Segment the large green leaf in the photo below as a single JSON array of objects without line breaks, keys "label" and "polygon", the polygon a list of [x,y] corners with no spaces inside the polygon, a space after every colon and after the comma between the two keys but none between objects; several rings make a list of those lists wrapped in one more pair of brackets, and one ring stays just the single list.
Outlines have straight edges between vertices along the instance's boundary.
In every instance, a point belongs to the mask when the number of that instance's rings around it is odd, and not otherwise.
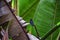
[{"label": "large green leaf", "polygon": [[[37,26],[37,27],[40,37],[43,37],[45,34],[49,32],[49,30],[51,30],[60,20],[59,18],[60,16],[59,15],[60,15],[60,8],[59,8],[60,7],[60,0],[40,0],[40,3],[39,0],[19,0],[20,5],[19,5],[19,15],[23,17],[23,19],[24,19],[29,22],[30,19],[33,19],[36,26]],[[57,37],[59,33],[59,29],[56,30],[53,34],[50,35],[46,40],[56,40]],[[32,33],[33,35],[36,35],[35,29],[29,27],[28,29],[30,28],[30,31],[32,31]],[[37,6],[37,4],[39,5]],[[38,8],[36,9],[36,7]],[[36,13],[35,10],[36,10]],[[39,4],[38,3],[39,3]]]},{"label": "large green leaf", "polygon": [[[40,0],[20,0],[20,7],[19,12],[20,10],[19,15],[23,17],[23,19],[27,21],[27,22],[31,21],[29,20],[32,19],[34,16],[36,8]],[[31,30],[29,32],[33,31],[32,30],[32,28],[30,24],[29,27],[26,29]]]},{"label": "large green leaf", "polygon": [[24,17],[29,14],[33,14],[32,13],[28,13],[26,12],[30,11],[30,8],[31,10],[33,6],[33,10],[35,5],[38,6],[35,4],[39,2],[36,2],[39,0],[19,0],[20,2],[20,6],[19,4],[20,10],[19,8],[20,12],[19,11],[20,15],[20,16],[24,16]]},{"label": "large green leaf", "polygon": [[[41,37],[42,37],[50,30],[60,21],[60,0],[40,0],[40,2],[37,8],[34,18],[33,18],[36,26],[37,26],[38,31]],[[58,28],[54,33],[49,36],[46,40],[56,40],[57,36],[59,33],[58,29],[59,30]]]}]

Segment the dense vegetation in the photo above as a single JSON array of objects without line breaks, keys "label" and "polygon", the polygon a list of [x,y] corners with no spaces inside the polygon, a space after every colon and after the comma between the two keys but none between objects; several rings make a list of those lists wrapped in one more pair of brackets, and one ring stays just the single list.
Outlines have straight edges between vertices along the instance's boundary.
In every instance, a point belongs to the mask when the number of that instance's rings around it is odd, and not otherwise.
[{"label": "dense vegetation", "polygon": [[[21,16],[25,21],[29,23],[31,22],[31,18],[33,20],[32,23],[27,26],[27,29],[29,31],[29,33],[31,33],[33,35],[37,37],[36,30],[37,29],[39,36],[39,38],[41,38],[41,40],[45,40],[46,39],[46,40],[59,40],[59,37],[60,37],[60,0],[12,0],[12,7],[14,9],[15,8],[17,10],[15,11],[16,15]],[[16,32],[15,30],[17,30],[15,26],[14,27],[12,26],[12,28],[10,30],[13,28],[14,30],[11,31]],[[16,21],[16,20],[12,24],[15,22],[19,21],[18,20]],[[7,35],[8,36],[7,34],[8,32],[6,34],[5,36]],[[18,25],[18,23],[15,24]],[[17,28],[20,28],[21,26]],[[37,28],[34,28],[34,26]],[[18,30],[20,32],[22,29],[20,31]],[[13,19],[13,16],[12,16]],[[4,20],[2,21],[3,22]],[[33,24],[34,21],[34,24]],[[9,27],[9,24],[8,24]],[[6,25],[3,25],[6,26]],[[2,18],[2,19],[4,19]],[[6,3],[7,4],[7,3]],[[8,5],[7,5],[8,6]],[[1,20],[1,19],[0,19]],[[13,20],[12,20],[13,21]],[[32,25],[31,24],[32,24]],[[33,27],[32,26],[33,26]],[[15,28],[14,27],[15,27]],[[8,29],[8,28],[7,28]],[[25,35],[25,34],[24,34]],[[20,36],[20,35],[19,36]],[[18,38],[19,38],[19,37]]]},{"label": "dense vegetation", "polygon": [[[47,34],[51,29],[55,27],[55,25],[58,25],[56,24],[60,22],[60,0],[18,0],[19,7],[18,11],[19,10],[18,14],[22,17],[24,17],[22,18],[28,22],[30,22],[30,19],[34,19],[33,20],[36,26],[38,31],[41,38],[45,36],[45,34]],[[59,31],[60,28],[58,28],[55,32],[50,35],[46,40],[57,40],[59,38],[60,34],[60,29]],[[29,30],[29,32],[36,36],[36,33],[34,28],[33,27],[32,28],[30,24],[27,29]]]}]

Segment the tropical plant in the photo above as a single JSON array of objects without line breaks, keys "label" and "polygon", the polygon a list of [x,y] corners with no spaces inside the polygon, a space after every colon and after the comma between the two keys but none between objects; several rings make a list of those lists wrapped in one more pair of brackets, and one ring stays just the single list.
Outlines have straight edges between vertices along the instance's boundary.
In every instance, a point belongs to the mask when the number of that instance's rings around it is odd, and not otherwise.
[{"label": "tropical plant", "polygon": [[[39,35],[40,40],[59,40],[59,37],[60,37],[60,0],[14,0],[12,1],[12,5],[14,9],[14,7],[17,9],[18,8],[18,11],[17,12],[19,16],[23,17],[24,20],[26,20],[27,22],[30,22],[31,24],[33,24],[34,27],[31,27],[31,25],[28,25],[27,30],[29,30],[29,33],[33,34],[34,35],[37,37],[36,30],[35,29],[37,29],[37,31]],[[17,1],[17,5],[14,4],[15,3],[15,1]],[[8,34],[5,35],[4,37]],[[17,7],[15,7],[16,5]],[[31,21],[31,19],[33,20]],[[8,25],[9,26],[9,24]],[[35,27],[35,29],[34,28]],[[33,23],[34,22],[34,23]],[[14,30],[13,30],[14,31]]]},{"label": "tropical plant", "polygon": [[[33,19],[34,22],[36,26],[40,36],[42,39],[48,32],[49,34],[49,31],[53,29],[57,24],[59,21],[60,23],[60,0],[19,0],[20,5],[19,6],[19,15],[23,17],[23,19],[24,19],[28,22],[31,20],[29,19]],[[58,40],[58,39],[60,35],[60,29],[59,31],[60,28],[57,29],[56,27],[57,30],[54,30],[56,31],[49,35],[49,37],[45,40]],[[36,36],[36,33],[34,28],[32,27],[31,26],[30,24],[27,29],[31,31],[29,32]]]}]

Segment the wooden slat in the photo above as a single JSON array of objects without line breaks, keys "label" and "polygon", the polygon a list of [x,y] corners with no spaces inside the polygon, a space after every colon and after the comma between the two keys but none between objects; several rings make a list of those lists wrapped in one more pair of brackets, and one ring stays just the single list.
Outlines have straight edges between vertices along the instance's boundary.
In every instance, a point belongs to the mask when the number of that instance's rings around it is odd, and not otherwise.
[{"label": "wooden slat", "polygon": [[[13,36],[13,40],[29,40],[29,39],[26,32],[23,30],[22,26],[19,22],[16,17],[13,13],[13,12],[5,0],[3,1],[6,3],[6,7],[5,5],[6,11],[7,9],[9,14],[7,15],[2,16],[0,19],[0,24],[6,22],[6,20],[9,21],[13,20],[12,21],[12,22],[9,28],[9,34],[12,38]],[[3,19],[3,20],[2,21],[2,19]]]}]

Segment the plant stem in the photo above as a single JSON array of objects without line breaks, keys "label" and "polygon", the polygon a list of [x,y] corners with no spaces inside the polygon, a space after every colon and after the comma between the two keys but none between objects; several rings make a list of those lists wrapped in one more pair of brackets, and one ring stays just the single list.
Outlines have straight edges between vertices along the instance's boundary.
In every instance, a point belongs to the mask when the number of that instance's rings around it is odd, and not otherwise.
[{"label": "plant stem", "polygon": [[40,40],[38,31],[35,25],[34,26],[34,27],[36,31],[38,40],[39,38]]},{"label": "plant stem", "polygon": [[57,26],[57,25],[49,31],[45,36],[40,39],[40,40],[44,40],[55,31],[60,27],[60,25]]}]

